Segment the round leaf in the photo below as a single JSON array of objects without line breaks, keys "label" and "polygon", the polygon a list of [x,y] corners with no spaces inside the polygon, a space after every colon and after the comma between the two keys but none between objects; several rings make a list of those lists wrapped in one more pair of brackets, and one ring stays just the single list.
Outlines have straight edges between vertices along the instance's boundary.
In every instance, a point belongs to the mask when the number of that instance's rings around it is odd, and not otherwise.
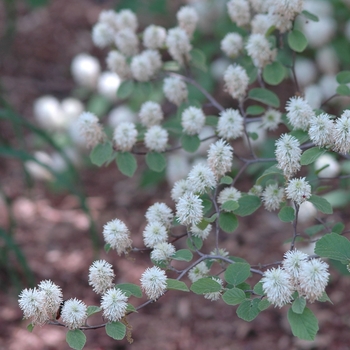
[{"label": "round leaf", "polygon": [[227,233],[232,233],[238,226],[238,222],[237,218],[233,213],[227,212],[221,212],[219,216],[219,225],[221,229]]},{"label": "round leaf", "polygon": [[188,292],[189,290],[185,283],[181,281],[179,281],[175,279],[169,279],[168,277],[166,284],[167,282],[167,289],[170,290],[177,290],[184,291]]},{"label": "round leaf", "polygon": [[76,330],[69,330],[66,335],[66,340],[68,344],[72,349],[79,350],[83,349],[84,346],[86,342],[86,337],[84,333],[80,330],[78,329],[74,329]]},{"label": "round leaf", "polygon": [[295,218],[295,213],[294,208],[293,208],[289,206],[284,206],[280,211],[278,215],[279,219],[283,222],[292,222]]},{"label": "round leaf", "polygon": [[119,87],[117,93],[117,97],[121,99],[125,99],[130,96],[133,91],[134,87],[134,83],[132,80],[129,80],[122,82]]},{"label": "round leaf", "polygon": [[285,68],[280,62],[276,61],[265,66],[263,72],[263,78],[265,82],[271,85],[277,85],[282,82],[285,76]]},{"label": "round leaf", "polygon": [[125,337],[126,333],[126,327],[123,323],[119,322],[110,322],[112,323],[107,323],[105,327],[106,333],[107,335],[116,340],[121,340]]},{"label": "round leaf", "polygon": [[339,84],[346,84],[350,83],[350,71],[341,71],[336,75],[336,79]]},{"label": "round leaf", "polygon": [[328,214],[332,214],[333,212],[333,210],[331,204],[325,199],[321,197],[314,195],[313,195],[307,200],[310,202],[320,211],[323,213]]},{"label": "round leaf", "polygon": [[349,96],[350,94],[350,89],[347,85],[343,84],[342,84],[338,86],[336,90],[336,93],[339,95],[345,96]]},{"label": "round leaf", "polygon": [[199,294],[204,294],[208,293],[219,292],[222,288],[222,286],[211,278],[207,277],[208,278],[202,278],[193,283],[190,288],[194,293]]},{"label": "round leaf", "polygon": [[184,261],[188,262],[192,260],[193,256],[192,252],[189,250],[185,249],[181,249],[177,251],[176,252],[171,258],[175,260]]},{"label": "round leaf", "polygon": [[191,135],[183,134],[181,138],[181,144],[184,150],[191,153],[196,152],[199,147],[201,142],[198,136],[199,135]]},{"label": "round leaf", "polygon": [[339,235],[335,233],[325,234],[321,239],[316,242],[315,253],[320,256],[329,258],[335,260],[340,261],[344,264],[347,264],[350,260],[350,241],[345,237]]},{"label": "round leaf", "polygon": [[302,314],[295,313],[290,307],[287,315],[289,323],[290,323],[293,335],[301,339],[310,341],[314,340],[316,335],[319,328],[317,319],[310,309],[305,308]]},{"label": "round leaf", "polygon": [[269,90],[261,88],[254,88],[250,90],[248,94],[249,98],[263,103],[270,106],[278,108],[280,106],[280,102],[278,97],[276,94]]},{"label": "round leaf", "polygon": [[226,282],[234,286],[236,286],[240,284],[246,280],[250,275],[250,265],[246,263],[236,262],[236,263],[229,265],[225,272],[224,277]]},{"label": "round leaf", "polygon": [[123,174],[129,177],[132,177],[137,168],[137,163],[135,157],[129,152],[117,152],[116,160],[118,168]]},{"label": "round leaf", "polygon": [[90,154],[90,159],[92,163],[98,166],[100,166],[106,162],[110,160],[113,153],[113,149],[111,144],[109,142],[102,144],[100,144],[96,145],[93,149]]},{"label": "round leaf", "polygon": [[261,201],[259,197],[252,195],[245,195],[247,196],[242,196],[238,201],[239,206],[238,209],[234,210],[234,214],[241,216],[247,216],[251,214],[257,210],[261,205]]},{"label": "round leaf", "polygon": [[249,115],[260,115],[264,113],[265,112],[265,108],[261,106],[255,105],[251,106],[249,106],[246,111],[246,114]]},{"label": "round leaf", "polygon": [[154,152],[148,152],[146,156],[146,162],[149,168],[154,171],[156,172],[160,172],[164,170],[166,166],[166,159],[164,155],[160,153]]},{"label": "round leaf", "polygon": [[301,165],[306,165],[310,164],[314,162],[322,155],[326,152],[325,150],[317,147],[314,147],[307,150],[302,154],[301,159],[300,161]]},{"label": "round leaf", "polygon": [[234,288],[227,290],[222,296],[223,301],[227,304],[230,305],[235,305],[239,304],[246,299],[246,296],[243,290],[237,288]]},{"label": "round leaf", "polygon": [[301,52],[304,51],[307,46],[307,40],[304,34],[300,31],[296,29],[293,30],[288,33],[288,43],[291,49],[297,52]]},{"label": "round leaf", "polygon": [[115,285],[115,288],[117,288],[124,292],[128,297],[132,295],[138,298],[141,298],[142,296],[142,292],[139,286],[134,284],[128,283],[123,283]]},{"label": "round leaf", "polygon": [[251,300],[246,300],[241,303],[236,312],[238,317],[248,322],[252,321],[253,320],[257,317],[260,312],[258,305],[259,305],[260,299],[256,298]]}]

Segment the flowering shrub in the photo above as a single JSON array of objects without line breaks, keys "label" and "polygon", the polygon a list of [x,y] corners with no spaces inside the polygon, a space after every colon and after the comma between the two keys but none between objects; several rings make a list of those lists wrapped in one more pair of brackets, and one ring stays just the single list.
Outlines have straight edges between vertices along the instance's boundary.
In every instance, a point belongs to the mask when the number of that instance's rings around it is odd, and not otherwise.
[{"label": "flowering shrub", "polygon": [[[349,160],[350,142],[350,111],[346,110],[336,115],[331,114],[328,107],[331,97],[322,105],[324,109],[314,108],[300,90],[296,70],[295,53],[304,52],[308,42],[297,20],[318,21],[317,16],[305,10],[302,0],[281,1],[271,0],[229,0],[226,5],[227,14],[234,24],[232,33],[226,33],[221,42],[221,49],[230,59],[221,71],[224,94],[223,103],[207,91],[195,78],[197,70],[207,70],[205,54],[191,44],[199,18],[195,8],[186,5],[177,12],[177,27],[168,29],[151,24],[140,33],[136,15],[129,10],[103,11],[92,31],[93,42],[100,48],[111,48],[105,60],[108,68],[123,80],[116,95],[125,100],[140,86],[150,88],[161,80],[163,93],[176,115],[166,115],[160,100],[141,101],[137,120],[122,120],[116,123],[112,136],[107,133],[97,117],[88,110],[79,116],[78,127],[87,147],[91,148],[90,161],[99,166],[116,161],[117,167],[126,176],[133,176],[137,168],[136,154],[144,155],[148,167],[155,172],[163,172],[167,165],[167,155],[180,148],[192,154],[206,143],[206,158],[195,161],[186,178],[175,181],[169,195],[174,202],[173,209],[164,203],[155,203],[145,212],[146,223],[143,233],[144,248],[135,247],[127,224],[116,218],[105,224],[103,230],[106,251],[115,250],[119,256],[142,250],[148,251],[154,266],[146,269],[140,278],[140,286],[127,283],[115,285],[112,265],[102,260],[93,262],[89,271],[89,284],[101,298],[100,306],[86,306],[83,301],[75,299],[64,301],[61,289],[50,281],[42,281],[37,288],[23,290],[19,298],[20,307],[33,326],[47,324],[69,327],[67,341],[73,349],[82,349],[85,343],[84,329],[105,327],[107,334],[115,339],[123,339],[129,330],[127,316],[161,297],[170,290],[190,291],[212,301],[222,300],[229,306],[237,306],[237,317],[249,322],[270,306],[289,308],[288,319],[293,334],[301,339],[313,340],[318,330],[318,320],[306,303],[330,301],[325,290],[329,279],[328,264],[319,258],[326,257],[350,265],[350,242],[342,235],[345,226],[341,223],[310,226],[310,235],[327,232],[316,244],[314,254],[309,255],[296,248],[299,239],[310,242],[310,237],[299,232],[298,222],[303,206],[307,203],[322,214],[332,214],[332,206],[328,200],[315,194],[322,190],[317,176],[332,163],[328,159],[315,170],[307,166],[327,155]],[[282,261],[264,263],[257,268],[241,257],[231,255],[222,244],[222,236],[232,234],[239,226],[239,217],[252,216],[261,206],[277,215],[282,222],[290,223],[290,246]],[[281,106],[280,98],[271,87],[283,84],[290,68],[295,85],[295,95],[288,96],[286,106]],[[248,192],[241,191],[234,187],[250,167],[260,165]],[[344,71],[337,74],[337,95],[349,95],[350,72]],[[263,157],[256,142],[265,141],[261,131],[270,133],[275,140],[272,154]],[[93,326],[86,324],[88,316],[102,312],[103,325]],[[207,100],[202,105],[192,96],[189,86],[196,88]],[[210,253],[204,252],[203,243],[211,234],[215,239]],[[138,307],[132,306],[132,297],[141,298],[144,292],[148,300]],[[252,275],[257,275],[261,280],[253,286],[249,285]],[[174,268],[174,260],[188,263],[181,269]],[[202,131],[208,126],[211,133],[203,138]],[[282,53],[292,59],[289,66],[284,59]],[[177,248],[181,239],[185,240],[183,249]],[[182,233],[175,235],[174,227],[180,228]],[[207,114],[209,108],[216,113]]]}]

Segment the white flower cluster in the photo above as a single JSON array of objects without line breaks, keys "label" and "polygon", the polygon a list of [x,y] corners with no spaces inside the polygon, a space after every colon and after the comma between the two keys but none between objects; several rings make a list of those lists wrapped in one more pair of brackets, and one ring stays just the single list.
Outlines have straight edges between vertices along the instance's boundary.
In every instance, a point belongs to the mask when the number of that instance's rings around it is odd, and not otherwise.
[{"label": "white flower cluster", "polygon": [[328,266],[325,262],[318,259],[311,259],[305,254],[297,250],[293,250],[286,253],[281,267],[271,269],[265,272],[261,281],[268,300],[270,302],[276,306],[281,307],[291,302],[293,293],[297,291],[300,297],[302,297],[311,302],[313,302],[322,297],[329,279]]},{"label": "white flower cluster", "polygon": [[224,77],[225,85],[226,89],[231,96],[235,99],[241,100],[245,97],[249,82],[249,78],[245,69],[241,66],[237,64],[229,66],[224,73]]},{"label": "white flower cluster", "polygon": [[112,287],[112,282],[115,276],[113,270],[112,265],[104,260],[100,260],[93,262],[89,269],[89,283],[93,288],[94,292],[98,294],[103,294],[108,289]]},{"label": "white flower cluster", "polygon": [[92,148],[98,144],[103,142],[106,138],[106,136],[98,119],[93,113],[88,112],[84,112],[79,116],[78,123],[78,128],[81,135],[85,141],[87,147]]}]

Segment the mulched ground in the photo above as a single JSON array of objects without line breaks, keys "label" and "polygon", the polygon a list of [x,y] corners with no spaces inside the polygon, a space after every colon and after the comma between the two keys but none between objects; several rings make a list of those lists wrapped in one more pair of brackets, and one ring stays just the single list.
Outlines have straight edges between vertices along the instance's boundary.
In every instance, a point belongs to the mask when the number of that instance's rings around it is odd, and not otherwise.
[{"label": "mulched ground", "polygon": [[[262,313],[250,324],[239,320],[235,313],[236,307],[227,307],[223,301],[212,302],[193,294],[169,292],[156,303],[147,306],[128,318],[132,328],[133,345],[129,345],[127,341],[114,341],[106,335],[104,329],[87,332],[87,350],[108,349],[130,349],[195,350],[218,349],[223,350],[246,349],[328,349],[341,350],[350,349],[350,305],[347,294],[350,284],[350,278],[340,278],[337,272],[332,271],[332,279],[327,291],[333,303],[316,303],[310,306],[319,319],[320,330],[315,342],[305,342],[295,339],[292,335],[287,321],[285,309],[270,309]],[[78,53],[85,51],[103,57],[102,53],[92,47],[89,30],[102,8],[110,8],[110,1],[55,0],[47,7],[31,12],[18,3],[17,34],[11,45],[4,50],[0,71],[6,98],[22,116],[32,119],[32,101],[47,92],[59,98],[65,97],[74,86],[69,73],[70,60]],[[83,299],[87,304],[96,305],[99,300],[89,287],[87,281],[88,269],[92,261],[97,258],[93,250],[88,231],[88,222],[75,197],[70,194],[51,191],[44,183],[36,183],[32,189],[25,188],[22,168],[15,160],[2,161],[0,175],[7,195],[12,199],[16,222],[15,239],[23,250],[38,282],[44,279],[51,279],[62,287],[65,298],[75,297]],[[119,173],[115,166],[111,165],[107,168],[86,168],[81,171],[81,184],[84,189],[100,235],[103,224],[116,217],[126,222],[130,229],[136,246],[142,246],[141,234],[144,226],[144,214],[148,206],[157,201],[166,201],[167,184],[157,190],[138,190],[138,179],[127,179]],[[51,326],[38,327],[30,334],[26,329],[27,321],[22,321],[22,315],[17,302],[17,291],[5,273],[1,270],[0,313],[0,350],[59,350],[68,349],[65,339],[65,329]],[[291,227],[278,221],[274,215],[260,209],[251,220],[240,219],[239,229],[232,235],[225,236],[225,245],[231,254],[246,258],[252,265],[280,260],[284,249],[280,244],[290,236]],[[120,258],[113,251],[106,255],[101,248],[98,257],[108,260],[114,266],[118,282],[138,283],[143,270],[151,264],[148,256],[132,254],[128,259]],[[1,226],[8,225],[6,207],[1,202],[0,213]],[[6,125],[0,129],[1,137],[11,141],[10,128]],[[0,8],[0,23],[4,23],[4,10]],[[136,306],[145,300],[131,300]],[[100,319],[93,319],[91,323],[101,323]]]}]

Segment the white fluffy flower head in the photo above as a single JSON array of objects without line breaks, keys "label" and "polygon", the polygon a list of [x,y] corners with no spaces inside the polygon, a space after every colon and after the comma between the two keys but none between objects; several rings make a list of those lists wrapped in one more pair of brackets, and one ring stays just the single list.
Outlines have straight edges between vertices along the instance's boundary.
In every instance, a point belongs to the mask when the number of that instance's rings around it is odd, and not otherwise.
[{"label": "white fluffy flower head", "polygon": [[128,28],[135,32],[137,30],[138,24],[137,18],[135,14],[135,13],[128,9],[124,9],[120,11],[117,14],[116,20],[119,31],[120,30],[127,28]]},{"label": "white fluffy flower head", "polygon": [[316,145],[320,147],[324,147],[333,143],[333,135],[334,125],[329,115],[325,113],[321,113],[320,115],[312,117],[310,120],[310,126],[308,131],[311,141]]},{"label": "white fluffy flower head", "polygon": [[206,165],[202,163],[198,163],[200,164],[195,165],[192,169],[188,175],[187,180],[190,186],[193,190],[193,192],[201,194],[205,193],[209,190],[214,188],[216,185],[216,178],[214,172]]},{"label": "white fluffy flower head", "polygon": [[169,77],[164,79],[163,90],[164,93],[167,99],[171,102],[178,106],[182,104],[186,99],[187,101],[188,93],[188,92],[186,84],[180,77]]},{"label": "white fluffy flower head", "polygon": [[32,289],[24,289],[19,296],[19,305],[24,315],[24,319],[30,318],[32,324],[36,324],[41,325],[45,324],[50,318],[50,315],[46,311],[46,310],[43,306],[45,302],[45,297],[44,293],[36,288]]},{"label": "white fluffy flower head", "polygon": [[279,267],[268,270],[264,274],[264,276],[261,280],[263,289],[266,294],[268,301],[280,308],[291,301],[294,290],[291,282],[289,274]]},{"label": "white fluffy flower head", "polygon": [[106,62],[108,69],[115,73],[122,79],[126,79],[130,78],[131,72],[125,56],[118,51],[117,50],[113,50],[108,53],[106,60]]},{"label": "white fluffy flower head", "polygon": [[288,198],[292,200],[298,205],[299,205],[309,199],[311,195],[311,187],[305,178],[295,178],[290,180],[286,189],[287,198]]},{"label": "white fluffy flower head", "polygon": [[[220,299],[221,295],[221,291],[219,291],[217,292],[205,293],[204,296],[204,298],[212,301],[216,301]],[[223,282],[221,278],[217,277],[212,277],[212,281],[213,280],[221,285],[221,287],[223,286]]]},{"label": "white fluffy flower head", "polygon": [[227,143],[223,139],[219,139],[218,141],[210,145],[208,152],[208,156],[207,161],[210,168],[214,173],[217,178],[221,177],[226,173],[231,170],[233,161],[233,148]]},{"label": "white fluffy flower head", "polygon": [[262,124],[265,129],[273,131],[274,130],[278,127],[278,125],[281,121],[281,112],[277,110],[270,108],[263,114],[262,119]]},{"label": "white fluffy flower head", "polygon": [[235,99],[241,100],[245,97],[249,82],[249,78],[245,69],[239,65],[235,64],[233,65],[229,65],[224,74],[225,87],[229,94]]},{"label": "white fluffy flower head", "polygon": [[143,238],[145,246],[150,248],[154,248],[156,244],[163,242],[166,242],[168,238],[168,234],[166,226],[164,226],[161,222],[157,221],[153,221],[149,223],[148,223],[145,228],[143,232]]},{"label": "white fluffy flower head", "polygon": [[262,34],[264,35],[271,26],[271,21],[270,17],[266,14],[265,14],[259,13],[261,14],[256,14],[253,18],[251,22],[252,29],[252,33],[255,34]]},{"label": "white fluffy flower head", "polygon": [[161,107],[160,104],[152,101],[148,101],[144,103],[141,106],[139,114],[141,124],[147,127],[150,127],[154,125],[158,125],[163,119],[163,112]]},{"label": "white fluffy flower head", "polygon": [[239,26],[244,26],[250,23],[250,13],[249,2],[246,0],[231,0],[227,3],[227,7],[228,13],[232,21],[234,22]]},{"label": "white fluffy flower head", "polygon": [[49,280],[45,280],[40,282],[38,286],[38,290],[43,293],[44,299],[44,304],[41,306],[49,316],[51,318],[57,311],[63,299],[62,291],[61,288]]},{"label": "white fluffy flower head", "polygon": [[244,127],[244,120],[239,111],[234,109],[226,109],[220,113],[220,117],[218,121],[217,130],[219,136],[223,138],[228,140],[235,139],[243,135]]},{"label": "white fluffy flower head", "polygon": [[79,116],[78,123],[78,127],[81,135],[84,139],[86,143],[87,147],[92,148],[105,140],[106,136],[101,126],[97,117],[92,113],[88,112],[84,112]]},{"label": "white fluffy flower head", "polygon": [[179,199],[187,192],[191,190],[191,189],[186,179],[182,179],[175,182],[173,187],[171,191],[171,198],[175,201],[173,202],[178,202]]},{"label": "white fluffy flower head", "polygon": [[190,60],[190,56],[189,53],[192,48],[189,37],[185,30],[179,27],[169,29],[166,40],[166,44],[168,48],[169,53],[173,59],[181,65]]},{"label": "white fluffy flower head", "polygon": [[191,281],[194,282],[200,279],[208,276],[209,272],[210,271],[205,262],[206,261],[202,261],[202,262],[198,264],[189,271],[188,276]]},{"label": "white fluffy flower head", "polygon": [[293,97],[289,99],[286,106],[287,116],[290,123],[294,129],[301,129],[305,131],[308,129],[311,119],[315,114],[310,106],[304,98],[300,97]]},{"label": "white fluffy flower head", "polygon": [[135,55],[138,53],[138,49],[139,41],[137,36],[133,30],[129,28],[125,28],[119,31],[118,31],[115,37],[115,42],[116,46],[121,53],[128,57]]},{"label": "white fluffy flower head", "polygon": [[191,38],[196,27],[199,18],[197,13],[194,8],[193,8],[189,6],[182,6],[176,15],[180,28],[181,28],[186,31],[187,35]]},{"label": "white fluffy flower head", "polygon": [[109,288],[103,295],[101,299],[101,307],[103,310],[103,316],[110,321],[113,322],[119,321],[125,314],[128,306],[127,302],[128,298],[123,291],[118,288]]},{"label": "white fluffy flower head", "polygon": [[221,49],[228,57],[233,58],[234,58],[240,54],[240,53],[243,49],[243,39],[241,35],[237,33],[228,33],[221,42]]},{"label": "white fluffy flower head", "polygon": [[242,196],[240,191],[233,187],[227,187],[220,191],[220,192],[217,199],[218,203],[222,205],[223,204],[228,201],[238,201],[241,197]]},{"label": "white fluffy flower head", "polygon": [[284,255],[284,259],[282,263],[284,270],[291,276],[291,280],[295,288],[297,285],[299,281],[299,275],[300,269],[303,263],[307,261],[308,257],[308,255],[300,251],[296,250],[288,250]]},{"label": "white fluffy flower head", "polygon": [[102,294],[106,292],[106,290],[112,287],[112,282],[115,276],[113,270],[112,265],[104,260],[98,260],[93,262],[89,269],[89,283],[93,288],[94,292],[98,294]]},{"label": "white fluffy flower head", "polygon": [[151,259],[158,262],[161,261],[166,261],[168,260],[175,254],[176,250],[174,246],[170,243],[164,242],[160,242],[155,245],[153,250],[151,253]]},{"label": "white fluffy flower head", "polygon": [[346,110],[342,113],[341,117],[336,120],[333,133],[334,143],[333,149],[343,154],[349,153],[350,149],[350,110]]},{"label": "white fluffy flower head", "polygon": [[82,301],[75,298],[73,299],[66,300],[63,306],[61,314],[62,320],[67,326],[70,329],[76,329],[84,325],[87,318],[87,308],[86,304]]},{"label": "white fluffy flower head", "polygon": [[271,211],[278,209],[279,209],[280,205],[283,200],[284,196],[284,190],[282,187],[278,187],[278,184],[269,184],[265,189],[262,194],[262,199],[266,210]]},{"label": "white fluffy flower head", "polygon": [[146,28],[145,29],[143,35],[143,45],[148,48],[151,49],[157,49],[163,47],[165,43],[166,37],[166,32],[165,28],[159,26],[153,25],[151,25]]},{"label": "white fluffy flower head", "polygon": [[145,145],[149,150],[157,152],[164,152],[166,148],[169,136],[167,130],[158,125],[153,125],[146,132],[144,137]]},{"label": "white fluffy flower head", "polygon": [[159,268],[155,266],[151,268],[147,268],[140,279],[142,288],[150,300],[154,300],[158,299],[162,295],[163,295],[166,289],[167,285],[166,283],[167,277],[164,271]]},{"label": "white fluffy flower head", "polygon": [[92,31],[92,40],[95,46],[99,47],[100,48],[104,48],[112,44],[114,39],[115,32],[111,26],[106,23],[102,23],[98,22],[93,26]]},{"label": "white fluffy flower head", "polygon": [[132,59],[130,66],[131,71],[132,75],[135,80],[143,82],[148,81],[150,80],[154,73],[152,69],[151,63],[148,57],[142,54],[138,54],[140,55],[135,55]]},{"label": "white fluffy flower head", "polygon": [[136,142],[138,133],[136,129],[135,124],[130,122],[122,122],[115,128],[113,136],[113,139],[117,148],[120,150],[124,152],[130,151]]},{"label": "white fluffy flower head", "polygon": [[293,136],[286,134],[284,134],[275,142],[276,148],[275,152],[278,163],[277,167],[283,170],[285,176],[290,177],[296,173],[301,167],[300,163],[301,153],[300,144],[298,140]]},{"label": "white fluffy flower head", "polygon": [[170,207],[168,207],[165,203],[157,202],[150,206],[147,210],[145,216],[148,222],[150,223],[156,221],[157,221],[163,224],[166,228],[170,228],[171,227],[174,216]]},{"label": "white fluffy flower head", "polygon": [[185,226],[198,224],[203,218],[203,209],[202,200],[196,195],[190,192],[187,192],[181,197],[176,205],[176,215],[180,223]]},{"label": "white fluffy flower head", "polygon": [[118,219],[113,219],[115,220],[110,221],[104,225],[103,230],[103,234],[105,242],[111,246],[111,248],[116,250],[119,255],[123,253],[127,253],[132,246],[132,241],[130,238],[130,234],[129,230],[125,224],[125,223]]},{"label": "white fluffy flower head", "polygon": [[208,237],[212,229],[212,225],[210,224],[208,224],[206,228],[203,230],[198,227],[199,226],[193,225],[192,224],[192,228],[191,226],[190,232],[192,235],[201,239],[204,240]]},{"label": "white fluffy flower head", "polygon": [[181,120],[181,124],[185,133],[189,135],[194,135],[200,133],[205,124],[205,116],[202,110],[199,108],[192,106],[190,106],[183,111]]}]

